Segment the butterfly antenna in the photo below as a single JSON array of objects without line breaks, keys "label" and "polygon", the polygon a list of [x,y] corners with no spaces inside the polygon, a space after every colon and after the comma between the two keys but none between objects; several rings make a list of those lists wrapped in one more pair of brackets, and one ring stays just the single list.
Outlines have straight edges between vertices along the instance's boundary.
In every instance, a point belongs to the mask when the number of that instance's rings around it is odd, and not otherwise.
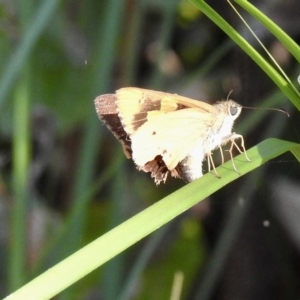
[{"label": "butterfly antenna", "polygon": [[232,94],[233,90],[230,90],[230,91],[227,97],[227,102],[229,100],[229,96]]},{"label": "butterfly antenna", "polygon": [[255,107],[249,107],[243,106],[243,108],[250,109],[265,110],[271,110],[281,112],[285,114],[289,117],[290,117],[289,113],[286,111],[282,109],[273,108],[269,108]]}]

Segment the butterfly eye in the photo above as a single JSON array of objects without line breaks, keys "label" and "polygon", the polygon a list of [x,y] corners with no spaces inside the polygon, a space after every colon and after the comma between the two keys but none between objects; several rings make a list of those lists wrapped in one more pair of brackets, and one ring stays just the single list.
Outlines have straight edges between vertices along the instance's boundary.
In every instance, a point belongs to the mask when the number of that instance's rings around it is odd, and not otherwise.
[{"label": "butterfly eye", "polygon": [[233,116],[237,114],[238,110],[236,106],[231,106],[230,109],[230,114]]}]

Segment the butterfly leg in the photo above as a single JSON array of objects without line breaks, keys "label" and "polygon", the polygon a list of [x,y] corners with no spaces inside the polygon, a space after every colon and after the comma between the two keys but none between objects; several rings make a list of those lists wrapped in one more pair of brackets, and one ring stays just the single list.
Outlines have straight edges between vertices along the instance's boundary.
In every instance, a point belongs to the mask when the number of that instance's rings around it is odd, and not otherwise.
[{"label": "butterfly leg", "polygon": [[232,153],[233,147],[234,146],[236,146],[238,148],[239,152],[240,150],[237,145],[234,141],[235,140],[230,141],[232,142],[231,145],[230,149],[228,150],[230,154],[232,164],[235,171],[240,175],[240,174],[235,165]]},{"label": "butterfly leg", "polygon": [[[235,165],[232,152],[233,151],[233,147],[237,147],[236,148],[241,154],[244,153],[246,160],[251,161],[247,155],[246,150],[244,144],[244,139],[242,135],[234,133],[230,134],[232,135],[226,137],[223,139],[224,143],[223,144],[229,141],[231,142],[231,145],[229,151],[233,167],[235,171],[239,174],[239,173]],[[237,139],[240,138],[241,140],[241,150],[240,148],[235,141],[235,139]]]},{"label": "butterfly leg", "polygon": [[222,146],[219,147],[220,150],[222,163],[220,164],[224,164],[224,156]]},{"label": "butterfly leg", "polygon": [[[235,171],[239,174],[240,174],[237,169],[235,165],[232,153],[232,152],[234,145],[241,154],[244,153],[245,156],[248,161],[251,161],[247,155],[246,150],[244,144],[244,140],[242,135],[237,134],[233,133],[233,134],[230,140],[231,140],[231,146],[229,150],[230,155],[233,167]],[[237,139],[240,138],[241,140],[241,145],[242,151],[237,144],[236,145],[235,139]]]},{"label": "butterfly leg", "polygon": [[211,165],[217,178],[221,178],[221,176],[217,173],[211,153],[207,154],[208,170],[209,173],[211,170]]},{"label": "butterfly leg", "polygon": [[[233,135],[231,139],[231,143],[232,143],[229,151],[230,151],[232,157],[232,153],[231,152],[233,148],[234,145],[241,154],[244,153],[245,157],[248,161],[251,161],[247,155],[247,154],[244,144],[244,140],[243,136],[239,134],[233,133]],[[235,142],[234,139],[238,139],[239,138],[241,139],[241,143],[242,151]]]}]

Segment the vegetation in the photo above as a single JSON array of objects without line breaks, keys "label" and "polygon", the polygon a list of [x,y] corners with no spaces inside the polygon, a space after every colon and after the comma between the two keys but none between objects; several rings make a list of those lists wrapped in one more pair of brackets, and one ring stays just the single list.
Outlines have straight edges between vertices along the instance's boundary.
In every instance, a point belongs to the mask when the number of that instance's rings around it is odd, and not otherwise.
[{"label": "vegetation", "polygon": [[[264,299],[280,290],[283,299],[294,299],[300,295],[298,283],[299,242],[297,235],[299,219],[295,213],[300,209],[298,204],[300,147],[297,133],[300,98],[296,81],[299,74],[300,52],[296,42],[300,34],[287,20],[297,20],[298,2],[270,4],[267,0],[260,3],[267,5],[261,11],[244,0],[235,1],[251,14],[250,25],[293,80],[284,77],[252,37],[226,1],[209,4],[201,0],[131,1],[37,1],[4,1],[1,6],[2,25],[0,63],[2,70],[0,85],[0,154],[1,252],[3,256],[0,291],[2,298],[14,292],[9,299],[49,299],[57,295],[58,299],[169,299],[172,288],[179,288],[181,299],[222,299],[234,294],[236,299]],[[132,161],[126,161],[119,144],[97,118],[93,101],[97,95],[113,92],[123,86],[136,86],[161,90],[203,100],[226,98],[228,94],[243,106],[278,107],[289,111],[291,118],[277,112],[243,110],[234,131],[243,134],[251,162],[246,161],[243,155],[236,156],[235,163],[240,174],[234,172],[230,160],[217,169],[221,179],[210,173],[187,185],[179,180],[171,179],[164,185],[156,187],[149,175],[136,171]],[[279,12],[285,17],[271,21],[267,16]],[[183,278],[182,290],[180,283],[174,279]],[[213,159],[220,160],[217,150]]]}]

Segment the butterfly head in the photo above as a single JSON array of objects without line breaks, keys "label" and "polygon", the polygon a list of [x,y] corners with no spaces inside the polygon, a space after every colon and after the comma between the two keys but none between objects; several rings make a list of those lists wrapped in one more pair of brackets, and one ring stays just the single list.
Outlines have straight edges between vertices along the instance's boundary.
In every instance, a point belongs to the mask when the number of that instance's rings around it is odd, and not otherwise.
[{"label": "butterfly head", "polygon": [[229,99],[229,100],[224,101],[220,101],[218,102],[214,105],[218,112],[218,113],[222,114],[226,116],[232,120],[234,120],[240,115],[242,108],[243,107],[234,101]]}]

